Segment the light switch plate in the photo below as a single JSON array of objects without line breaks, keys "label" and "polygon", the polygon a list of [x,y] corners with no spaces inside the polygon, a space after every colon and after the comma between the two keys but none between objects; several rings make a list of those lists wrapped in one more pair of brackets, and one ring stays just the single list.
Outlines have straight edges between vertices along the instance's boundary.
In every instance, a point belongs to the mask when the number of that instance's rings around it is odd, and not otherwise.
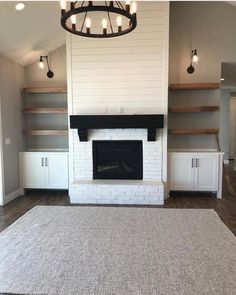
[{"label": "light switch plate", "polygon": [[5,138],[5,145],[10,145],[11,143],[11,138]]}]

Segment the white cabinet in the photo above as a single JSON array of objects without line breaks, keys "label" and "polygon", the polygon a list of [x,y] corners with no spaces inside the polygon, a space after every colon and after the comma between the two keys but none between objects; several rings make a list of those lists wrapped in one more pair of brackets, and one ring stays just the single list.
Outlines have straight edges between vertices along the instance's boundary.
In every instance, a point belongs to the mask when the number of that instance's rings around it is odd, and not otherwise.
[{"label": "white cabinet", "polygon": [[181,152],[169,152],[169,190],[178,191],[210,191],[217,192],[217,197],[221,199],[222,189],[222,158],[223,154],[216,152],[203,152],[199,153]]},{"label": "white cabinet", "polygon": [[20,166],[21,188],[35,188],[58,189],[68,189],[68,153],[64,152],[21,152],[20,155]]},{"label": "white cabinet", "polygon": [[170,185],[170,189],[181,190],[189,190],[192,188],[193,184],[192,162],[192,158],[191,155],[186,154],[176,153],[177,154],[172,154],[170,160],[171,160],[170,171],[170,178],[171,180]]},{"label": "white cabinet", "polygon": [[45,168],[43,163],[43,159],[44,159],[42,155],[37,153],[29,153],[25,154],[21,154],[20,156],[20,160],[21,176],[23,183],[23,187],[36,188],[44,188],[45,186]]},{"label": "white cabinet", "polygon": [[195,176],[195,182],[194,184],[196,189],[203,191],[216,191],[218,190],[219,170],[218,165],[219,167],[219,157],[213,154],[199,154],[195,159],[195,169],[193,169],[196,175]]},{"label": "white cabinet", "polygon": [[47,184],[48,188],[68,188],[68,155],[51,154],[50,156],[46,158],[47,175],[46,179],[49,180]]}]

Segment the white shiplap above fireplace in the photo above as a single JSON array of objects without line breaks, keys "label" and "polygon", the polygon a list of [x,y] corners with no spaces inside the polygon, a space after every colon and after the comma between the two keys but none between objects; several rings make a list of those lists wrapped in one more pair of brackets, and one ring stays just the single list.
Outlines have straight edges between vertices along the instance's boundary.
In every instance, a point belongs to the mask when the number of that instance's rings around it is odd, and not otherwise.
[{"label": "white shiplap above fireplace", "polygon": [[67,49],[70,56],[71,72],[71,79],[73,91],[73,114],[109,113],[116,114],[120,112],[141,114],[146,113],[163,113],[166,107],[168,75],[168,50],[169,28],[169,6],[167,2],[138,2],[138,26],[134,31],[127,35],[115,38],[105,39],[99,39],[85,38],[70,34],[68,37]]}]

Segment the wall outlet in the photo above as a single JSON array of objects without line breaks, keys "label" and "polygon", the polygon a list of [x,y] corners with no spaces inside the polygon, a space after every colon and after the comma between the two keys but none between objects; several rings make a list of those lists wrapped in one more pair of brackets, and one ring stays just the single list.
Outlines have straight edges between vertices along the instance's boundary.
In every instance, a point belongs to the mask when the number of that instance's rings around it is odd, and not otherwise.
[{"label": "wall outlet", "polygon": [[11,138],[5,138],[5,145],[10,145],[11,143]]}]

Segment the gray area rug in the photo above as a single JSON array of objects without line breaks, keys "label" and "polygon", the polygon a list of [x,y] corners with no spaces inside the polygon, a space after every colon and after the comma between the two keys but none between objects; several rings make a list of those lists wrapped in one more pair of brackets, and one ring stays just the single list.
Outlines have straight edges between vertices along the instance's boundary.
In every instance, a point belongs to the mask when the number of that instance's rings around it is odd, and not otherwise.
[{"label": "gray area rug", "polygon": [[79,295],[145,295],[153,294],[168,295],[204,295],[208,294],[215,295],[236,294],[236,239],[213,210],[140,208],[114,207],[74,207],[38,206],[30,211],[0,234],[0,293],[28,294]]}]

